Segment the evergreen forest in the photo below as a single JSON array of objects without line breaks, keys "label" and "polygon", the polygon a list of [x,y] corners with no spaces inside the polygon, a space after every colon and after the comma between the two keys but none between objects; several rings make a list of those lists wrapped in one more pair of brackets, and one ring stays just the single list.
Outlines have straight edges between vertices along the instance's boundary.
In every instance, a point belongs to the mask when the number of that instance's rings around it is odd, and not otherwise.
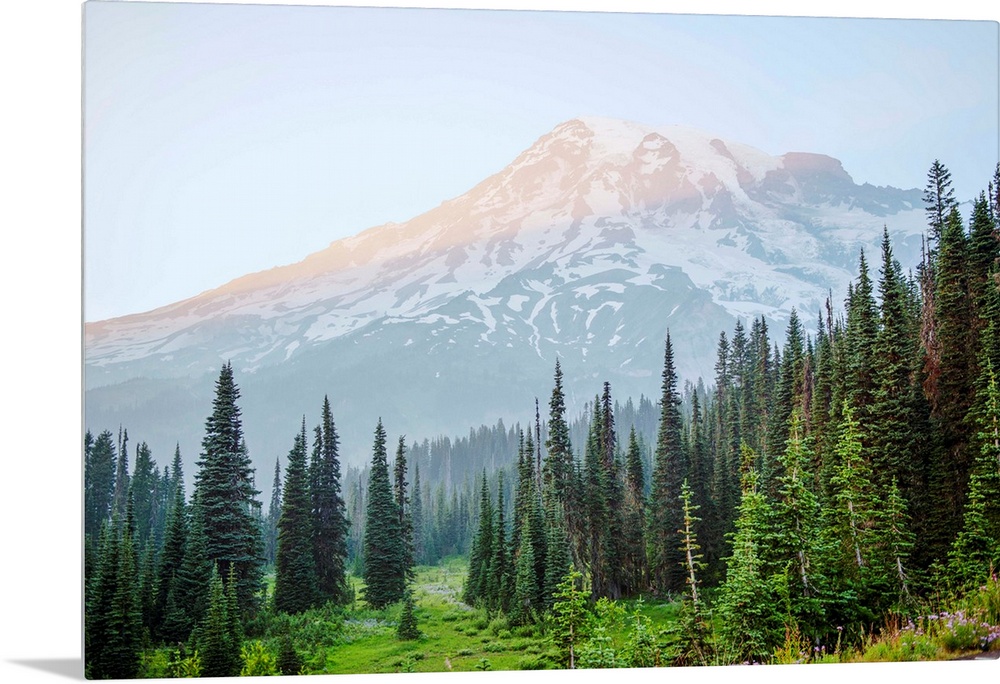
[{"label": "evergreen forest", "polygon": [[[857,254],[857,274],[844,301],[827,300],[822,311],[792,312],[784,330],[771,330],[763,316],[719,332],[714,377],[681,383],[669,331],[665,331],[662,374],[650,382],[650,396],[618,399],[609,383],[578,379],[556,359],[549,397],[524,397],[524,422],[471,428],[466,436],[413,440],[392,433],[391,414],[372,425],[371,460],[362,467],[345,467],[329,397],[316,397],[317,414],[288,427],[288,452],[276,460],[266,498],[244,437],[238,380],[230,363],[221,367],[213,396],[205,399],[207,417],[192,490],[187,491],[179,447],[158,466],[149,447],[121,426],[88,429],[84,438],[85,668],[89,679],[329,673],[932,660],[1000,650],[1000,168],[964,216],[943,163],[933,163],[924,194],[928,227],[920,264],[900,265],[886,230],[879,254]],[[594,397],[576,416],[567,414],[567,384]]]}]

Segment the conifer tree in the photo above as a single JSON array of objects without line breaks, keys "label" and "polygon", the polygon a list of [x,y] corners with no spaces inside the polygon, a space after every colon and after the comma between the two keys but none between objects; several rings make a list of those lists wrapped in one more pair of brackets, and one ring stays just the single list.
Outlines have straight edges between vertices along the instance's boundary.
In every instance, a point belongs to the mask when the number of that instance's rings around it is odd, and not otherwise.
[{"label": "conifer tree", "polygon": [[156,623],[155,604],[159,586],[156,570],[154,543],[150,542],[144,546],[141,554],[136,554],[137,566],[137,610],[141,619],[141,645],[150,643],[154,630],[158,627]]},{"label": "conifer tree", "polygon": [[95,546],[103,524],[110,519],[113,498],[116,466],[116,456],[112,432],[105,430],[94,441],[89,430],[85,439],[85,481],[84,506],[85,536],[92,540]]},{"label": "conifer tree", "polygon": [[569,669],[575,669],[577,647],[585,638],[588,618],[587,603],[587,592],[581,588],[583,576],[571,565],[568,570],[562,577],[553,594],[552,612],[554,617],[553,640],[560,649],[562,659]]},{"label": "conifer tree", "polygon": [[139,577],[132,530],[115,514],[112,521],[101,533],[98,568],[87,598],[85,667],[88,677],[95,679],[132,679],[138,675],[143,631],[138,592]]},{"label": "conifer tree", "polygon": [[641,453],[634,425],[630,430],[626,455],[626,482],[624,491],[622,537],[621,545],[623,550],[623,575],[625,579],[624,594],[629,595],[640,593],[646,586],[647,565],[644,532],[646,515],[645,506],[645,478]]},{"label": "conifer tree", "polygon": [[130,483],[128,461],[128,431],[119,426],[116,467],[114,481],[114,491],[112,505],[112,512],[117,511],[123,518],[127,502],[129,485]]},{"label": "conifer tree", "polygon": [[266,563],[273,566],[276,560],[278,527],[282,503],[282,498],[280,462],[280,458],[276,458],[271,496],[265,523],[264,537],[265,559]]},{"label": "conifer tree", "polygon": [[604,532],[605,539],[603,544],[607,586],[603,595],[613,599],[621,598],[625,590],[625,581],[623,573],[624,551],[622,544],[622,530],[624,525],[623,490],[623,479],[622,466],[619,456],[619,446],[615,423],[615,405],[612,401],[610,383],[605,380],[601,400],[602,429],[600,433],[600,442],[603,455],[602,464],[604,484],[604,494],[608,518],[608,523]]},{"label": "conifer tree", "polygon": [[520,542],[514,557],[514,586],[509,618],[513,625],[523,625],[532,622],[540,606],[537,602],[540,594],[538,583],[532,537],[532,518],[526,515],[521,524]]},{"label": "conifer tree", "polygon": [[660,410],[660,417],[653,475],[653,486],[649,509],[649,531],[647,537],[650,579],[653,590],[661,594],[683,590],[684,575],[681,565],[682,560],[678,547],[676,530],[681,527],[683,514],[680,494],[681,484],[687,472],[687,465],[681,440],[680,398],[677,392],[677,380],[669,332],[666,339]]},{"label": "conifer tree", "polygon": [[901,493],[897,483],[894,479],[890,485],[881,514],[876,517],[875,562],[879,573],[896,598],[895,605],[889,607],[900,612],[912,609],[915,605],[915,598],[910,588],[915,584],[911,578],[911,570],[910,561],[915,544],[914,535],[910,528],[910,520],[905,499]]},{"label": "conifer tree", "polygon": [[479,528],[473,539],[470,556],[469,571],[463,598],[466,603],[473,605],[481,600],[485,600],[488,594],[489,570],[489,565],[493,555],[493,510],[485,470],[484,470],[481,483],[479,513]]},{"label": "conifer tree", "polygon": [[571,567],[571,554],[569,541],[560,504],[553,497],[546,501],[545,517],[546,525],[546,547],[545,574],[543,594],[545,609],[551,609],[557,592],[566,572],[565,568]]},{"label": "conifer tree", "polygon": [[950,171],[936,158],[927,174],[927,182],[923,195],[928,224],[930,228],[932,241],[939,240],[943,232],[946,219],[952,209],[957,207],[957,202],[954,197]]},{"label": "conifer tree", "polygon": [[927,383],[933,421],[941,441],[929,462],[926,477],[928,482],[929,524],[922,530],[931,558],[941,558],[946,552],[955,530],[959,528],[971,461],[967,444],[971,426],[966,421],[974,394],[974,379],[978,374],[976,369],[977,339],[973,334],[971,301],[969,295],[966,262],[968,258],[968,243],[959,212],[956,206],[946,215],[934,271],[933,316],[937,359]]},{"label": "conifer tree", "polygon": [[812,486],[814,479],[808,468],[811,458],[807,441],[804,437],[799,408],[792,412],[790,432],[785,452],[781,460],[782,475],[779,479],[779,497],[774,506],[776,536],[772,543],[781,564],[788,568],[789,600],[792,617],[803,632],[817,639],[824,630],[824,604],[828,591],[828,581],[824,561],[828,555],[825,548],[825,534],[826,526],[822,511]]},{"label": "conifer tree", "polygon": [[760,474],[768,487],[768,480],[774,473],[777,455],[784,451],[788,434],[790,418],[794,407],[800,405],[804,391],[804,364],[805,360],[804,335],[797,311],[793,308],[790,314],[781,366],[779,372],[779,380],[775,397],[775,408],[771,420],[769,443],[775,459],[765,459],[768,468]]},{"label": "conifer tree", "polygon": [[732,545],[732,554],[726,562],[726,576],[715,607],[720,619],[720,637],[729,651],[746,661],[763,662],[770,657],[783,635],[780,604],[774,583],[764,566],[762,553],[767,543],[768,522],[772,515],[770,505],[758,486],[758,476],[752,464],[757,458],[745,444],[740,451],[744,474],[741,483],[741,498]]},{"label": "conifer tree", "polygon": [[101,527],[97,541],[96,566],[86,588],[85,635],[85,670],[87,678],[96,679],[109,677],[109,671],[112,666],[106,648],[111,636],[111,616],[119,562],[119,541],[113,532],[111,523],[105,521]]},{"label": "conifer tree", "polygon": [[874,358],[878,333],[878,316],[870,277],[864,252],[862,251],[859,258],[859,276],[847,303],[847,323],[844,333],[845,370],[844,383],[844,396],[853,408],[861,425],[868,425],[875,391]]},{"label": "conifer tree", "polygon": [[702,407],[699,392],[695,391],[691,398],[691,419],[689,428],[688,451],[689,470],[686,479],[691,490],[693,506],[704,512],[703,517],[697,520],[697,535],[704,545],[705,558],[715,561],[721,542],[721,523],[716,516],[717,510],[711,497],[712,471],[707,432],[707,412]]},{"label": "conifer tree", "polygon": [[509,609],[513,594],[513,579],[510,555],[507,539],[504,494],[503,471],[499,471],[498,476],[498,493],[493,525],[491,555],[484,585],[486,590],[484,593],[487,604],[492,608],[506,613]]},{"label": "conifer tree", "polygon": [[978,428],[975,441],[978,447],[976,460],[970,478],[961,527],[948,552],[948,576],[954,587],[966,590],[977,585],[1000,565],[1000,534],[998,524],[1000,517],[1000,391],[991,361],[987,360],[980,376],[978,397],[972,416]]},{"label": "conifer tree", "polygon": [[240,669],[240,643],[234,643],[229,613],[229,607],[224,586],[217,567],[213,567],[209,583],[208,605],[199,632],[199,651],[202,668],[202,676],[211,677],[221,677],[238,676]]},{"label": "conifer tree", "polygon": [[333,419],[329,398],[325,395],[321,413],[321,423],[316,432],[316,441],[309,473],[312,508],[312,543],[319,595],[322,600],[330,600],[342,605],[351,599],[347,579],[348,534],[350,526],[342,491],[339,439]]},{"label": "conifer tree", "polygon": [[130,483],[135,511],[137,530],[136,540],[137,548],[143,548],[158,524],[159,513],[157,496],[159,487],[158,478],[158,473],[149,448],[145,441],[137,445],[134,471]]},{"label": "conifer tree", "polygon": [[847,575],[859,578],[871,561],[869,555],[873,547],[870,537],[875,513],[879,503],[872,488],[872,471],[864,457],[859,428],[849,404],[845,400],[839,438],[836,447],[838,466],[831,483],[834,488],[834,501],[836,505],[834,517],[837,532],[846,558],[850,559],[848,564],[851,570]]},{"label": "conifer tree", "polygon": [[388,469],[385,431],[380,418],[375,431],[372,462],[370,467],[364,539],[364,599],[373,609],[381,609],[402,599],[406,584],[406,571],[402,532],[400,528],[398,508],[394,499]]},{"label": "conifer tree", "polygon": [[427,563],[426,534],[423,500],[418,463],[414,463],[414,474],[413,493],[411,505],[412,537],[413,559],[415,564]]},{"label": "conifer tree", "polygon": [[420,633],[415,615],[415,608],[413,596],[411,590],[407,589],[404,595],[403,604],[400,620],[397,629],[397,638],[401,640],[415,640],[420,638]]},{"label": "conifer tree", "polygon": [[167,526],[158,573],[159,578],[155,612],[157,618],[154,633],[167,643],[176,643],[186,639],[190,630],[182,606],[178,603],[179,595],[178,584],[186,554],[188,531],[187,509],[184,499],[183,483],[179,466],[179,450],[175,458],[175,465],[173,470],[174,496],[167,518]]},{"label": "conifer tree", "polygon": [[606,495],[608,486],[602,461],[604,456],[601,441],[602,418],[600,401],[596,396],[585,453],[584,507],[587,516],[588,538],[588,566],[592,594],[594,598],[607,595],[609,569],[605,565],[607,552],[605,546],[608,541],[607,533],[610,520]]},{"label": "conifer tree", "polygon": [[252,466],[243,434],[241,412],[237,404],[240,394],[234,379],[231,364],[227,363],[222,369],[216,384],[216,396],[213,402],[213,412],[206,421],[206,429],[195,487],[197,494],[196,505],[202,508],[202,520],[208,559],[219,566],[220,574],[228,576],[230,566],[235,566],[235,577],[241,615],[246,616],[256,609],[262,584],[263,544],[260,528],[253,515],[256,505]]},{"label": "conifer tree", "polygon": [[407,580],[413,579],[413,529],[406,478],[407,468],[405,437],[400,435],[395,458],[393,491],[399,520],[403,558],[402,562]]},{"label": "conifer tree", "polygon": [[563,376],[559,361],[557,359],[554,377],[554,386],[550,401],[550,413],[548,425],[548,436],[545,443],[547,454],[545,465],[545,487],[557,500],[565,518],[564,526],[570,542],[571,553],[578,566],[584,566],[586,539],[585,520],[579,493],[578,474],[572,451],[569,429],[565,416],[566,411],[563,387]]},{"label": "conifer tree", "polygon": [[172,605],[168,602],[165,617],[165,628],[179,640],[183,639],[202,621],[208,600],[209,585],[214,564],[208,556],[207,543],[203,518],[204,514],[203,508],[197,504],[198,494],[197,490],[190,506],[183,560],[172,584],[174,599]]},{"label": "conifer tree", "polygon": [[319,596],[313,550],[313,534],[309,486],[306,462],[306,438],[305,421],[303,417],[301,432],[295,436],[293,446],[288,456],[283,491],[284,495],[279,519],[275,574],[274,605],[278,611],[294,614],[302,612],[316,604]]},{"label": "conifer tree", "polygon": [[680,549],[684,557],[685,580],[688,592],[683,600],[678,626],[679,640],[679,664],[691,664],[708,665],[711,653],[710,628],[703,612],[698,593],[699,582],[698,575],[704,568],[695,529],[699,519],[695,516],[698,506],[693,503],[693,493],[686,480],[682,484],[683,525],[678,531],[681,538]]},{"label": "conifer tree", "polygon": [[[539,470],[532,469],[535,476],[529,489],[530,500],[527,505],[528,511],[525,517],[525,523],[529,531],[535,579],[535,595],[533,601],[533,605],[536,610],[541,611],[545,604],[545,585],[547,556],[548,552],[544,505],[542,493],[538,491],[540,487]],[[533,453],[537,456],[534,440],[529,432],[525,446],[526,466],[530,468]]]},{"label": "conifer tree", "polygon": [[879,328],[875,344],[874,365],[874,390],[869,431],[872,447],[872,471],[877,483],[883,490],[894,477],[906,493],[917,485],[913,466],[907,463],[921,447],[919,443],[919,426],[914,396],[915,389],[911,378],[916,347],[914,336],[915,324],[911,317],[907,300],[908,295],[899,265],[894,259],[887,231],[883,230],[882,263],[879,290],[881,304]]},{"label": "conifer tree", "polygon": [[968,260],[969,288],[971,303],[976,314],[973,318],[974,334],[978,334],[985,325],[990,303],[991,289],[996,291],[996,283],[991,277],[997,266],[997,261],[1000,256],[1000,242],[997,235],[997,222],[995,217],[991,215],[989,200],[984,192],[974,202],[969,228]]}]

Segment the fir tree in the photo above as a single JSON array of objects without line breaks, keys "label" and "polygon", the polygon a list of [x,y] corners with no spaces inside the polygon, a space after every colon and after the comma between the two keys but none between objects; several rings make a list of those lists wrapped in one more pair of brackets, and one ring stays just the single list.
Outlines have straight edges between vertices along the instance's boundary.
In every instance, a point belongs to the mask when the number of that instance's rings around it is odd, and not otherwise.
[{"label": "fir tree", "polygon": [[808,445],[802,433],[801,417],[797,408],[792,414],[789,438],[781,462],[783,473],[779,480],[779,497],[774,506],[774,517],[776,524],[776,537],[772,542],[780,563],[788,569],[789,601],[792,617],[802,631],[815,639],[824,631],[824,600],[827,588],[827,579],[823,562],[827,554],[823,548],[825,524],[819,502],[812,488],[814,478],[807,468],[811,459]]},{"label": "fir tree", "polygon": [[726,561],[726,577],[715,607],[720,619],[720,636],[726,647],[741,660],[763,662],[770,657],[783,635],[780,604],[773,581],[765,569],[762,554],[768,538],[768,522],[772,516],[770,504],[758,487],[758,476],[752,464],[757,457],[745,444],[740,455],[745,468],[741,484],[741,500],[732,543],[732,554]]},{"label": "fir tree", "polygon": [[136,542],[138,548],[142,548],[158,526],[158,518],[161,512],[158,508],[158,492],[159,486],[157,469],[149,448],[145,442],[141,442],[136,449],[136,457],[134,471],[130,483],[135,511],[137,530]]},{"label": "fir tree", "polygon": [[98,568],[87,598],[85,667],[88,677],[94,679],[131,679],[136,677],[139,671],[142,631],[142,617],[139,604],[138,587],[139,578],[132,531],[116,514],[110,525],[106,525],[101,533]]},{"label": "fir tree", "polygon": [[190,627],[185,617],[183,608],[178,602],[178,584],[186,553],[188,532],[187,508],[184,499],[183,483],[179,476],[179,451],[175,460],[174,479],[174,498],[167,517],[168,521],[159,568],[159,589],[156,601],[157,629],[153,632],[168,644],[186,640]]},{"label": "fir tree", "polygon": [[407,468],[405,437],[400,435],[395,457],[393,490],[399,521],[403,558],[402,562],[407,580],[411,580],[413,576],[413,529],[406,478]]},{"label": "fir tree", "polygon": [[264,536],[265,562],[273,566],[276,560],[278,527],[282,504],[282,490],[280,464],[280,458],[276,458],[271,496],[265,523]]},{"label": "fir tree", "polygon": [[411,505],[412,537],[413,559],[415,564],[427,563],[426,536],[424,517],[424,511],[419,470],[419,464],[414,463],[414,474],[413,493]]},{"label": "fir tree", "polygon": [[992,364],[988,359],[980,376],[977,402],[972,417],[977,426],[976,441],[978,453],[970,478],[967,496],[963,511],[962,525],[948,552],[947,566],[950,582],[958,589],[969,589],[977,585],[1000,565],[1000,535],[997,522],[1000,517],[1000,391]]},{"label": "fir tree", "polygon": [[921,448],[918,442],[919,426],[914,398],[915,389],[911,380],[915,352],[914,327],[907,300],[908,295],[898,262],[894,260],[887,231],[883,231],[882,262],[879,292],[881,303],[880,324],[875,344],[874,365],[874,390],[869,431],[872,445],[872,468],[876,483],[883,490],[894,477],[906,493],[917,485],[914,469],[906,460]]},{"label": "fir tree", "polygon": [[112,511],[124,516],[130,481],[129,474],[127,445],[128,441],[128,431],[119,426],[116,467],[114,481],[114,489],[112,505]]},{"label": "fir tree", "polygon": [[883,512],[876,517],[875,562],[879,573],[885,580],[886,585],[892,588],[896,599],[895,604],[889,608],[899,611],[911,610],[915,605],[915,598],[911,590],[913,583],[911,578],[910,561],[915,544],[914,536],[910,529],[909,517],[905,498],[901,494],[897,483],[894,479],[890,484]]},{"label": "fir tree", "polygon": [[579,495],[578,475],[572,451],[569,429],[565,416],[566,409],[563,388],[563,375],[557,359],[554,377],[554,386],[550,401],[550,413],[548,425],[548,437],[545,443],[547,454],[545,465],[545,489],[553,494],[559,503],[565,518],[564,526],[571,542],[571,552],[576,563],[582,567],[584,563],[586,540],[585,522]]},{"label": "fir tree", "polygon": [[581,587],[583,576],[571,565],[568,571],[562,577],[553,594],[553,601],[552,611],[554,619],[553,632],[553,640],[560,650],[562,660],[570,670],[576,668],[576,649],[586,636],[586,626],[588,621],[587,594]]},{"label": "fir tree", "polygon": [[405,554],[398,507],[394,499],[388,468],[386,448],[386,435],[380,418],[375,431],[375,439],[369,477],[364,539],[364,570],[363,575],[365,582],[363,597],[372,608],[381,609],[402,599],[406,584]]},{"label": "fir tree", "polygon": [[102,525],[110,519],[113,498],[116,466],[116,456],[112,432],[105,430],[94,440],[88,430],[85,439],[85,460],[84,531],[85,535],[95,547]]},{"label": "fir tree", "polygon": [[312,504],[312,543],[319,595],[324,600],[332,600],[338,604],[347,603],[351,597],[347,581],[348,536],[350,525],[342,492],[339,440],[333,419],[329,399],[325,395],[310,470],[310,492]]},{"label": "fir tree", "polygon": [[226,363],[216,383],[216,396],[213,402],[213,412],[206,421],[206,434],[202,442],[202,450],[196,482],[196,505],[201,507],[208,560],[219,565],[221,575],[228,575],[230,566],[234,566],[241,615],[248,615],[256,609],[262,582],[262,563],[263,545],[258,524],[253,514],[257,492],[254,488],[252,467],[243,435],[241,413],[237,404],[240,394],[234,379],[231,364]]},{"label": "fir tree", "polygon": [[417,625],[417,621],[415,615],[415,608],[412,591],[407,590],[404,595],[400,620],[397,627],[397,638],[401,640],[414,640],[419,639],[421,635]]},{"label": "fir tree", "polygon": [[464,601],[472,606],[487,597],[489,577],[489,565],[493,555],[493,510],[485,470],[484,470],[481,483],[479,512],[478,516],[479,528],[473,539],[470,555],[469,572],[464,591]]},{"label": "fir tree", "polygon": [[544,604],[546,609],[551,609],[560,585],[565,575],[566,570],[571,564],[571,555],[568,535],[565,527],[564,518],[559,502],[553,498],[546,501],[545,519],[546,525],[546,546],[545,575],[543,593]]},{"label": "fir tree", "polygon": [[677,541],[676,530],[680,528],[683,518],[680,490],[687,471],[681,439],[680,399],[677,392],[677,376],[674,368],[673,353],[669,332],[666,339],[660,410],[660,417],[653,475],[652,494],[649,509],[649,531],[647,537],[650,579],[654,591],[661,594],[680,591],[683,587],[684,577]]},{"label": "fir tree", "polygon": [[310,497],[306,460],[306,435],[304,417],[301,432],[295,436],[293,447],[288,456],[283,493],[284,494],[278,526],[274,597],[275,608],[279,611],[293,614],[302,612],[316,604],[319,596],[313,552],[313,534]]},{"label": "fir tree", "polygon": [[957,207],[957,202],[954,197],[950,171],[936,158],[928,172],[927,181],[923,195],[927,220],[931,233],[932,240],[937,241],[942,236],[946,219],[952,209]]},{"label": "fir tree", "polygon": [[623,505],[624,513],[622,529],[623,573],[625,580],[625,595],[639,594],[646,586],[647,567],[645,545],[644,528],[646,516],[645,505],[645,478],[641,453],[634,425],[630,430],[626,455],[626,480]]},{"label": "fir tree", "polygon": [[591,589],[594,598],[606,595],[608,588],[608,574],[610,569],[605,564],[607,552],[605,546],[608,541],[608,528],[610,520],[608,506],[607,491],[608,485],[603,464],[604,455],[601,440],[602,418],[600,401],[595,397],[594,407],[585,455],[584,508],[587,517],[589,554],[588,561]]},{"label": "fir tree", "polygon": [[207,542],[203,518],[204,514],[202,507],[197,504],[197,490],[189,510],[186,540],[183,559],[172,583],[173,602],[168,599],[164,621],[166,630],[180,640],[184,638],[202,621],[208,600],[209,583],[214,565],[208,555]]},{"label": "fir tree", "polygon": [[202,668],[202,676],[211,677],[219,677],[238,676],[240,669],[240,643],[234,643],[229,613],[229,607],[223,582],[218,572],[217,568],[213,568],[209,584],[208,605],[199,632],[199,650]]},{"label": "fir tree", "polygon": [[493,522],[492,547],[489,568],[486,574],[485,593],[486,602],[491,608],[506,613],[510,608],[511,599],[514,592],[512,568],[510,562],[510,550],[507,543],[507,529],[506,512],[504,508],[503,483],[503,471],[499,471],[498,475],[497,490],[497,504]]},{"label": "fir tree", "polygon": [[691,664],[708,665],[711,649],[710,628],[702,611],[698,593],[699,580],[698,575],[704,568],[695,529],[699,519],[694,515],[699,507],[693,503],[693,493],[686,480],[682,484],[683,525],[678,531],[681,537],[680,549],[684,558],[685,582],[687,586],[687,594],[684,598],[678,623],[679,645],[679,664]]},{"label": "fir tree", "polygon": [[515,625],[523,625],[532,622],[541,605],[537,603],[540,592],[538,581],[532,540],[531,517],[525,517],[521,524],[520,542],[515,554],[514,563],[514,587],[509,616],[511,623]]}]

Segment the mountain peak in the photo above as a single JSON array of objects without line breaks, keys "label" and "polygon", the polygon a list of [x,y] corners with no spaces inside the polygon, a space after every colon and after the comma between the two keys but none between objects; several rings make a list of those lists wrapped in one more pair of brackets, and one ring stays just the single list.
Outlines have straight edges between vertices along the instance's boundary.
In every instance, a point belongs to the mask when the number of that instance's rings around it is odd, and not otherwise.
[{"label": "mountain peak", "polygon": [[[148,384],[151,397],[186,397],[188,378],[205,378],[230,358],[260,397],[284,397],[281,417],[267,401],[246,410],[291,425],[309,408],[296,403],[305,388],[332,381],[343,387],[378,386],[381,392],[341,407],[346,422],[361,432],[378,414],[380,397],[397,396],[413,413],[396,428],[408,434],[435,434],[444,416],[468,425],[517,417],[525,396],[546,391],[542,382],[559,356],[578,378],[608,378],[625,397],[655,390],[667,326],[677,336],[678,372],[687,379],[711,376],[718,333],[743,318],[766,316],[779,331],[793,307],[803,316],[819,310],[829,291],[842,294],[853,277],[859,246],[876,251],[885,225],[901,262],[915,261],[924,224],[919,191],[855,186],[839,161],[825,155],[799,152],[774,157],[752,147],[680,126],[648,126],[628,121],[588,116],[563,122],[538,139],[505,168],[463,194],[405,222],[368,228],[294,264],[248,275],[186,301],[140,315],[86,325],[88,411],[111,425],[122,421],[121,407],[138,403],[122,394]],[[265,454],[284,447],[279,438],[259,434]],[[199,423],[197,417],[179,415],[169,432]],[[174,381],[173,396],[155,387]],[[197,452],[197,434],[186,442]]]}]

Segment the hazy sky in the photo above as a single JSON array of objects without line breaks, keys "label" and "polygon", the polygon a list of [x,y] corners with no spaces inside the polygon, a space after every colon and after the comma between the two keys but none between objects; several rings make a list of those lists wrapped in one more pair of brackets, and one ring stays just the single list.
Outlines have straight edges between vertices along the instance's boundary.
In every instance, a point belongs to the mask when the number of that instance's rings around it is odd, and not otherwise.
[{"label": "hazy sky", "polygon": [[380,223],[406,220],[468,190],[562,121],[582,115],[615,117],[651,124],[684,124],[779,155],[792,150],[825,153],[840,159],[857,182],[923,188],[927,169],[936,157],[949,166],[960,199],[970,198],[986,188],[998,158],[998,31],[996,22],[698,16],[640,14],[382,9],[90,2],[85,13],[84,139],[85,317],[88,321],[143,311],[199,293],[243,274],[298,260],[335,240]]}]

